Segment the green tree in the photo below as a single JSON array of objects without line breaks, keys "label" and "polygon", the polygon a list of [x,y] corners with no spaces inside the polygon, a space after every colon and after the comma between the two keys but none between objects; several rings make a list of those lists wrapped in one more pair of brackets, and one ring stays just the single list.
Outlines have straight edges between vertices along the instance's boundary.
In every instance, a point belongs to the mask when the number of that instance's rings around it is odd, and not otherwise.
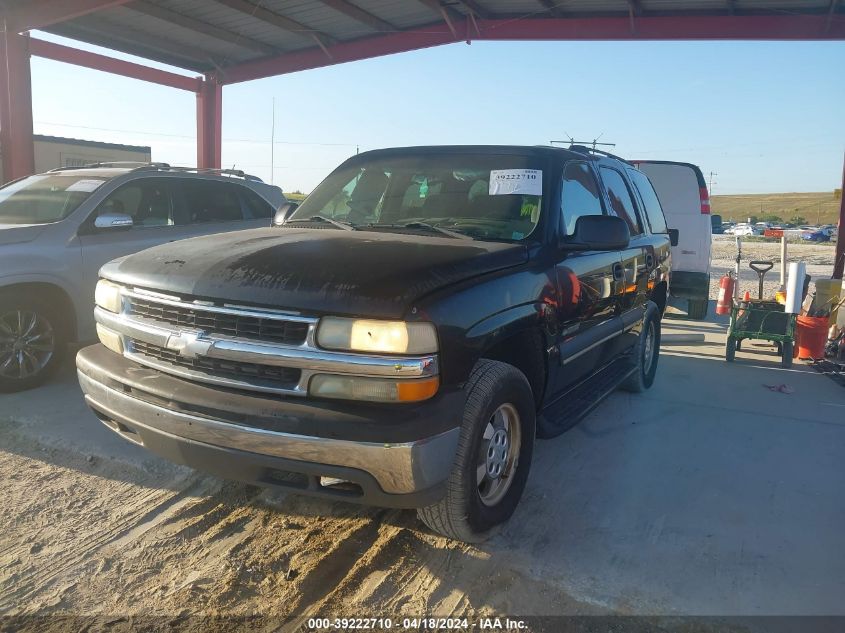
[{"label": "green tree", "polygon": [[800,215],[795,215],[788,220],[792,224],[799,225],[806,224],[807,222],[806,218]]},{"label": "green tree", "polygon": [[782,221],[780,216],[778,215],[773,214],[770,214],[763,216],[761,221],[765,222],[774,223],[778,223]]}]

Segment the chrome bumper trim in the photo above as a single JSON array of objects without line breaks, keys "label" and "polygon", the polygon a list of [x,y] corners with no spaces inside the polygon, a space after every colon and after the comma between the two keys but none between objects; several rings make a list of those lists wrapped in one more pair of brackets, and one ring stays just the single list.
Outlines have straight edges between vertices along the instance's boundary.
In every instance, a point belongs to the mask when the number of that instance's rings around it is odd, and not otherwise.
[{"label": "chrome bumper trim", "polygon": [[[148,403],[106,386],[78,370],[78,376],[87,405],[128,426],[159,431],[176,437],[212,445],[313,463],[349,467],[370,473],[387,494],[405,494],[427,489],[448,479],[458,442],[460,429],[455,428],[435,436],[408,443],[388,444],[331,439],[276,432],[242,426],[172,410]],[[119,433],[112,425],[105,425]]]},{"label": "chrome bumper trim", "polygon": [[322,350],[311,346],[309,342],[301,346],[289,346],[228,338],[220,335],[202,335],[202,356],[221,360],[283,367],[302,370],[302,377],[295,389],[280,389],[257,386],[250,382],[211,376],[205,373],[180,368],[133,352],[130,338],[171,350],[179,350],[182,337],[187,334],[199,334],[199,330],[188,328],[177,329],[145,319],[115,313],[96,307],[94,311],[96,322],[124,337],[125,356],[134,361],[165,372],[204,382],[253,390],[304,395],[307,391],[307,382],[314,373],[324,373],[389,378],[424,378],[439,374],[437,355],[417,357],[391,357]]}]

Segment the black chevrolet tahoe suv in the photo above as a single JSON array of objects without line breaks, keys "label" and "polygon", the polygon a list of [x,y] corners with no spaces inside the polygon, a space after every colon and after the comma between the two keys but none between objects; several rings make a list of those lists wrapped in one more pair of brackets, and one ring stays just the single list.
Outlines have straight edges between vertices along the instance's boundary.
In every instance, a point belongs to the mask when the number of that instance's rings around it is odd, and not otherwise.
[{"label": "black chevrolet tahoe suv", "polygon": [[291,215],[283,208],[275,227],[183,240],[115,260],[102,267],[95,312],[100,343],[78,352],[78,376],[88,404],[107,427],[160,456],[231,479],[382,506],[418,508],[420,518],[433,529],[458,540],[478,540],[512,515],[527,481],[535,438],[561,434],[617,387],[639,392],[651,386],[658,364],[661,316],[667,300],[671,239],[657,198],[646,176],[626,161],[579,147],[451,146],[378,150],[357,155],[333,171]]}]

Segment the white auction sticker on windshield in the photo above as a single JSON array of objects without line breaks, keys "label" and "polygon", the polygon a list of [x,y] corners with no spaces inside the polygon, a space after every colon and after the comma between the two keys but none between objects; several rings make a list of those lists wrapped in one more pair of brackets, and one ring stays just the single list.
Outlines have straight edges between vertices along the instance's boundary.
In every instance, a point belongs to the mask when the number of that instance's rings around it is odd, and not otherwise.
[{"label": "white auction sticker on windshield", "polygon": [[533,169],[510,169],[506,170],[491,170],[490,174],[489,189],[489,195],[510,195],[515,194],[534,195],[538,196],[542,194],[542,171]]},{"label": "white auction sticker on windshield", "polygon": [[66,188],[66,191],[71,192],[92,192],[106,181],[95,179],[84,179],[77,181]]}]

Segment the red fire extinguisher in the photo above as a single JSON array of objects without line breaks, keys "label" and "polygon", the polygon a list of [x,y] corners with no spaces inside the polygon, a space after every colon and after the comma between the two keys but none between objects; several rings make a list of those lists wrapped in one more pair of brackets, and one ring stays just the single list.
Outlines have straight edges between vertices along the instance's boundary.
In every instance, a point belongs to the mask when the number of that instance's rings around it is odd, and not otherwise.
[{"label": "red fire extinguisher", "polygon": [[735,280],[730,270],[720,279],[718,298],[716,308],[716,314],[721,315],[729,314],[732,306],[734,291]]}]

